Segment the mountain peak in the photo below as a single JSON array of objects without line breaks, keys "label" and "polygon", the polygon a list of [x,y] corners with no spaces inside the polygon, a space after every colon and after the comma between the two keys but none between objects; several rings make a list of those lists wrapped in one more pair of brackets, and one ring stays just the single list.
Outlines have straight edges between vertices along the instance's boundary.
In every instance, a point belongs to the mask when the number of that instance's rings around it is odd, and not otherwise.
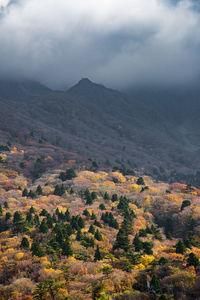
[{"label": "mountain peak", "polygon": [[106,88],[103,85],[95,83],[88,78],[82,78],[80,81],[69,89],[69,92],[82,93],[82,94],[86,93],[96,92],[97,90],[101,90]]},{"label": "mountain peak", "polygon": [[88,78],[82,78],[75,86],[86,88],[90,88],[96,86],[94,87],[101,86],[101,85],[96,83],[92,81]]},{"label": "mountain peak", "polygon": [[89,83],[92,84],[90,83],[94,84],[89,78],[83,78],[77,83],[80,84],[87,84]]}]

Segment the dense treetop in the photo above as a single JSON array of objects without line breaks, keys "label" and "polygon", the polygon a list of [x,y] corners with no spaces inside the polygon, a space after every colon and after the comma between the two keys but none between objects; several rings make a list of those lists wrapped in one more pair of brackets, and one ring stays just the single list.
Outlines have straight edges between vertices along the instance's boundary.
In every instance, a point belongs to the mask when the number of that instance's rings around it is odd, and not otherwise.
[{"label": "dense treetop", "polygon": [[148,176],[140,176],[132,172],[126,172],[118,170],[97,170],[73,169],[69,166],[64,169],[54,169],[47,172],[33,183],[24,175],[3,165],[0,171],[0,241],[1,245],[0,258],[0,294],[2,299],[106,299],[110,294],[117,299],[124,299],[125,295],[129,295],[134,299],[152,299],[152,295],[156,295],[157,299],[195,299],[200,291],[199,283],[200,273],[200,237],[199,233],[200,215],[199,201],[200,191],[196,188],[177,183],[169,184],[154,181]]}]

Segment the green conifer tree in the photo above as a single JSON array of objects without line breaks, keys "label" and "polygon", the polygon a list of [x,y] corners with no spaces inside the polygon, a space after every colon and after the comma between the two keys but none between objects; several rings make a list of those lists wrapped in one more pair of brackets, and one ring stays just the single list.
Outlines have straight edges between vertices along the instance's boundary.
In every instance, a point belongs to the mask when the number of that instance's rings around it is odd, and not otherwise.
[{"label": "green conifer tree", "polygon": [[101,233],[98,229],[97,229],[94,236],[96,240],[101,241],[103,240]]},{"label": "green conifer tree", "polygon": [[8,202],[6,200],[4,203],[4,207],[5,209],[9,209]]},{"label": "green conifer tree", "polygon": [[97,261],[102,259],[102,255],[100,251],[98,244],[97,246],[94,257],[94,261]]},{"label": "green conifer tree", "polygon": [[22,197],[27,197],[28,195],[28,190],[25,188],[22,193]]},{"label": "green conifer tree", "polygon": [[91,224],[89,230],[87,231],[93,234],[95,234],[95,229],[93,225],[94,224]]},{"label": "green conifer tree", "polygon": [[187,260],[187,264],[188,266],[192,266],[196,267],[199,266],[199,260],[197,256],[192,252],[191,254],[190,252],[188,259]]},{"label": "green conifer tree", "polygon": [[182,241],[178,241],[175,247],[176,247],[176,253],[184,254],[186,250],[185,246]]},{"label": "green conifer tree", "polygon": [[39,185],[36,190],[36,192],[38,195],[42,195],[43,192],[41,186]]},{"label": "green conifer tree", "polygon": [[48,227],[46,223],[45,219],[43,219],[40,225],[40,232],[45,234],[48,233]]},{"label": "green conifer tree", "polygon": [[133,244],[135,248],[135,251],[138,252],[142,250],[143,248],[143,244],[138,235],[136,233],[134,240],[133,239]]},{"label": "green conifer tree", "polygon": [[36,240],[34,241],[33,241],[31,249],[32,253],[32,255],[34,255],[40,257],[44,256],[44,254],[45,254],[38,241]]},{"label": "green conifer tree", "polygon": [[62,248],[62,253],[63,255],[68,257],[72,255],[73,253],[69,240],[70,239],[65,239],[67,240],[63,243]]},{"label": "green conifer tree", "polygon": [[27,237],[23,237],[21,242],[20,247],[21,248],[28,250],[30,246],[29,243],[29,239],[28,241]]},{"label": "green conifer tree", "polygon": [[158,293],[160,293],[160,284],[158,279],[156,275],[154,274],[152,277],[151,281],[150,282],[150,286],[153,291],[157,294]]}]

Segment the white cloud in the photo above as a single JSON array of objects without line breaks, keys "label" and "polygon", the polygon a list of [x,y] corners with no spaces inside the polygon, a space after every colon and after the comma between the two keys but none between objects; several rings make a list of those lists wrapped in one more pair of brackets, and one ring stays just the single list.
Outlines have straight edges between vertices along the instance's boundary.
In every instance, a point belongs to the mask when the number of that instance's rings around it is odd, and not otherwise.
[{"label": "white cloud", "polygon": [[3,12],[0,21],[0,76],[22,76],[37,79],[54,86],[64,82],[71,84],[82,77],[90,77],[94,80],[114,86],[122,87],[128,84],[159,83],[186,82],[198,76],[200,69],[198,63],[200,56],[200,13],[194,9],[192,1],[188,0],[179,1],[176,5],[169,0],[81,0],[20,0],[11,2]]}]

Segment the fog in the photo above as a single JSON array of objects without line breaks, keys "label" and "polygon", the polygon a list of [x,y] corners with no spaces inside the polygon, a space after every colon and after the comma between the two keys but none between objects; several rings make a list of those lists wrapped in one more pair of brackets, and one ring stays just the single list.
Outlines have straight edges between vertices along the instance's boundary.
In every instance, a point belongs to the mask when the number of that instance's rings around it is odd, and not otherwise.
[{"label": "fog", "polygon": [[40,81],[54,88],[71,85],[83,77],[88,77],[92,80],[116,88],[154,84],[162,85],[187,84],[199,79],[200,70],[200,11],[196,1],[187,0],[181,1],[159,0],[77,0],[19,0],[12,1],[0,0],[0,78],[26,78]]}]

